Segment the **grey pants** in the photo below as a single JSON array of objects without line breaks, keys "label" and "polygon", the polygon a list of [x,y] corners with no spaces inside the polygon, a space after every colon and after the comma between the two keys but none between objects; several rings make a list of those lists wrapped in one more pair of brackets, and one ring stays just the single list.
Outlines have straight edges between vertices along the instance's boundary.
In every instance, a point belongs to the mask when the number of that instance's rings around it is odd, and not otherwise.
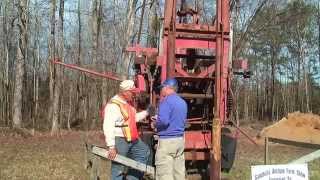
[{"label": "grey pants", "polygon": [[155,158],[156,172],[156,180],[184,180],[185,178],[185,168],[184,147],[184,137],[176,137],[178,138],[160,139],[159,139]]}]

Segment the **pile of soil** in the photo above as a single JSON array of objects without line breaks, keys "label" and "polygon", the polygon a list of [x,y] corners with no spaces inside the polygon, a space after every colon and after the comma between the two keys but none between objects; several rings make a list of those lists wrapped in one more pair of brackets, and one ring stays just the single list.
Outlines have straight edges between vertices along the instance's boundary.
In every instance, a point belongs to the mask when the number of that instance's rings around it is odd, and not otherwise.
[{"label": "pile of soil", "polygon": [[311,113],[307,113],[293,112],[295,113],[290,113],[289,112],[288,117],[285,117],[276,123],[263,129],[259,134],[260,137],[270,137],[282,139],[290,140],[315,144],[320,144],[320,116]]}]

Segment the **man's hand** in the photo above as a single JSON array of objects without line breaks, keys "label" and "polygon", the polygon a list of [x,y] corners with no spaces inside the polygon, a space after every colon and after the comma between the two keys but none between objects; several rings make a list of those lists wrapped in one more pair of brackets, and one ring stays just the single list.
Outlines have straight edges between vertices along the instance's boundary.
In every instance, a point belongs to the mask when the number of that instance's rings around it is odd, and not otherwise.
[{"label": "man's hand", "polygon": [[108,157],[109,159],[114,160],[117,154],[117,151],[115,147],[108,147],[108,154],[109,152]]},{"label": "man's hand", "polygon": [[152,129],[156,130],[155,123],[156,125],[157,115],[155,115],[150,118],[151,120],[151,124],[150,125]]},{"label": "man's hand", "polygon": [[154,123],[156,121],[158,116],[156,115],[152,116],[151,115],[151,119]]},{"label": "man's hand", "polygon": [[156,112],[156,108],[152,105],[151,104],[149,105],[148,106],[146,110],[148,113],[148,114],[150,117],[155,116]]}]

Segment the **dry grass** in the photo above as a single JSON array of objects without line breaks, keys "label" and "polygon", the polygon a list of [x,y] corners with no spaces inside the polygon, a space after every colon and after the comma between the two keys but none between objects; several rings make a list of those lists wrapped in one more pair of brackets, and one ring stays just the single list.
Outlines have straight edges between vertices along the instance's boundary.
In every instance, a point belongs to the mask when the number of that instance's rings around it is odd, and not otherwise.
[{"label": "dry grass", "polygon": [[[258,146],[255,145],[243,136],[241,135],[238,142],[237,153],[236,159],[233,167],[228,174],[224,174],[224,176],[231,180],[247,180],[251,179],[251,166],[256,165],[260,165],[264,164],[264,145],[260,142]],[[315,151],[314,149],[301,148],[292,146],[281,145],[277,144],[271,144],[269,147],[269,152],[270,160],[271,164],[285,164],[302,156]],[[310,180],[320,180],[320,159],[318,159],[308,164],[309,170],[309,176]],[[252,136],[258,135],[259,131],[248,127],[244,127],[244,130]]]},{"label": "dry grass", "polygon": [[[74,179],[79,180],[85,180],[89,179],[89,172],[84,167],[84,148],[83,144],[85,138],[96,144],[101,144],[98,140],[100,136],[93,132],[86,136],[83,132],[63,132],[60,136],[52,137],[47,134],[37,134],[31,138],[23,138],[0,130],[0,179],[7,180],[70,180]],[[263,146],[254,146],[241,135],[237,152],[237,158],[235,162],[234,167],[229,174],[222,174],[226,179],[235,180],[245,180],[250,179],[250,166],[253,165],[263,164]],[[312,151],[312,150],[287,146],[274,145],[270,147],[272,163],[285,163],[297,158],[304,154]],[[309,164],[310,180],[316,180],[320,179],[320,161],[319,159]],[[101,179],[110,179],[108,174],[109,166],[106,161],[102,161],[100,171]],[[247,128],[250,134],[255,135],[255,131],[250,132],[251,128]]]},{"label": "dry grass", "polygon": [[84,152],[83,141],[80,140],[81,133],[77,132],[73,132],[69,133],[64,133],[55,137],[51,137],[46,134],[39,134],[34,137],[25,139],[26,138],[17,137],[13,134],[2,135],[0,139],[1,148],[0,146],[0,179],[27,180],[38,180],[55,179],[59,180],[84,179],[89,179],[88,173],[84,167]]}]

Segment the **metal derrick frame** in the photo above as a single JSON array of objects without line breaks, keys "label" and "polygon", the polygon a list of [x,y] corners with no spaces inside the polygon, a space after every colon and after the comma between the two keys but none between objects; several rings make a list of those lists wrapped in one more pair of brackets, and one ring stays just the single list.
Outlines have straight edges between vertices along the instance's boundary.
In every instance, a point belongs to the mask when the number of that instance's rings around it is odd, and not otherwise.
[{"label": "metal derrick frame", "polygon": [[[138,57],[145,54],[145,64],[151,60],[161,67],[161,82],[170,77],[178,77],[183,80],[190,78],[213,78],[215,87],[214,94],[214,118],[212,126],[212,133],[207,133],[202,136],[203,132],[195,131],[186,131],[186,149],[196,150],[210,148],[210,156],[204,152],[186,151],[186,159],[192,159],[201,160],[210,159],[210,179],[220,179],[221,159],[221,127],[226,120],[227,100],[227,94],[229,86],[230,74],[228,56],[230,43],[229,0],[216,0],[216,18],[213,25],[208,25],[198,24],[198,16],[195,11],[189,13],[193,18],[194,23],[190,24],[179,23],[176,21],[177,9],[176,10],[177,0],[167,0],[165,3],[164,22],[162,42],[162,50],[160,55],[155,48],[142,48],[138,45],[126,50],[137,53]],[[177,55],[184,56],[188,55],[185,49],[210,49],[215,51],[215,62],[196,75],[188,73],[181,67],[181,63],[175,60]],[[195,93],[193,97],[198,97]],[[141,68],[145,68],[142,64]],[[211,142],[206,144],[206,141]]]}]

